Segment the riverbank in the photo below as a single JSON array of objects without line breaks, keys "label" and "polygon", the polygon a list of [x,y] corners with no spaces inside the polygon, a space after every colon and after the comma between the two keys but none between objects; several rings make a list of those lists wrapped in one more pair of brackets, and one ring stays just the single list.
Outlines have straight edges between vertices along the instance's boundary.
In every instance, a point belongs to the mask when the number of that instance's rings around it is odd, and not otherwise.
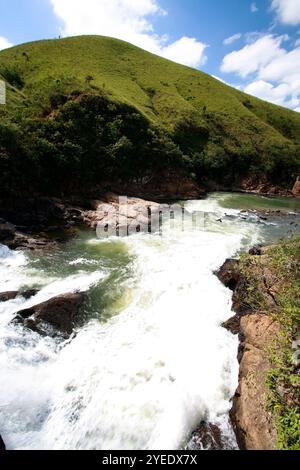
[{"label": "riverbank", "polygon": [[[30,251],[55,249],[62,243],[66,242],[76,235],[78,229],[82,228],[95,230],[97,224],[107,219],[107,213],[112,209],[122,218],[126,217],[128,226],[141,224],[145,223],[145,218],[149,209],[154,212],[159,210],[159,204],[172,204],[179,200],[196,200],[207,198],[210,194],[204,192],[198,187],[191,185],[191,181],[186,181],[177,186],[177,191],[173,188],[174,201],[171,195],[171,187],[163,194],[153,193],[149,199],[143,199],[134,195],[138,191],[131,191],[126,199],[127,208],[120,208],[119,193],[105,192],[96,197],[76,198],[35,197],[0,200],[0,242],[13,250]],[[286,222],[292,225],[297,223],[295,219],[296,215],[293,211],[293,205],[289,202],[291,210],[287,211],[276,209],[277,194],[267,194],[271,207],[274,201],[274,209],[267,209],[268,201],[252,210],[251,205],[254,201],[250,200],[244,211],[244,216],[258,215],[258,222],[263,220],[272,222],[276,222],[282,217],[292,219]],[[241,194],[247,194],[251,197],[260,196],[260,193],[245,191],[239,194],[238,190],[222,194],[232,194],[237,196]],[[290,194],[286,201],[295,201],[295,206],[299,199]],[[117,231],[122,228],[118,215],[115,222]]]},{"label": "riverbank", "polygon": [[227,260],[218,273],[218,277],[225,285],[233,290],[233,309],[237,314],[224,323],[224,327],[239,335],[239,385],[234,397],[230,415],[240,449],[250,450],[272,450],[279,449],[300,450],[300,393],[299,364],[295,343],[299,339],[300,331],[299,277],[300,269],[300,239],[295,239],[278,245],[253,248],[248,255],[242,256],[240,260]]}]

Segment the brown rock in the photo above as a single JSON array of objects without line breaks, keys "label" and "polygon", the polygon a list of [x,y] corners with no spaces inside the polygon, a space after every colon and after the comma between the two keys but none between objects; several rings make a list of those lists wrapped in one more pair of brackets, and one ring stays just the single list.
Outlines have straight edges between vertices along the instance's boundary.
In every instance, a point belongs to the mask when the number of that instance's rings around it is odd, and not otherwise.
[{"label": "brown rock", "polygon": [[225,261],[225,262],[217,273],[217,276],[222,283],[233,291],[235,290],[237,286],[240,279],[240,275],[239,262],[238,260],[230,259],[229,259]]},{"label": "brown rock", "polygon": [[242,317],[240,321],[241,337],[244,341],[241,345],[241,357],[239,377],[239,387],[233,399],[233,406],[230,415],[240,448],[248,450],[276,450],[276,430],[273,416],[267,410],[267,403],[266,398],[267,394],[266,379],[270,366],[266,350],[274,341],[279,332],[279,327],[269,316],[257,313]]},{"label": "brown rock", "polygon": [[83,293],[70,293],[53,298],[45,302],[25,310],[18,312],[17,317],[12,321],[15,323],[21,323],[26,327],[43,335],[55,336],[60,334],[66,337],[71,335],[75,326],[81,318],[80,315],[82,308],[86,299],[86,295]]},{"label": "brown rock", "polygon": [[300,176],[298,176],[298,177],[293,188],[292,192],[294,196],[300,196]]},{"label": "brown rock", "polygon": [[33,289],[22,292],[18,291],[12,291],[0,293],[0,302],[5,302],[11,300],[13,300],[18,297],[23,297],[26,299],[28,299],[34,296],[38,293],[38,290],[36,289]]},{"label": "brown rock", "polygon": [[222,324],[222,326],[233,334],[235,335],[240,333],[240,325],[241,317],[237,315],[235,315],[228,320]]},{"label": "brown rock", "polygon": [[249,250],[249,254],[255,256],[261,256],[262,254],[262,248],[259,244],[258,246],[255,246]]},{"label": "brown rock", "polygon": [[219,427],[215,425],[210,423],[202,422],[197,430],[193,434],[191,439],[188,445],[188,450],[224,450],[224,444],[222,441],[222,436]]},{"label": "brown rock", "polygon": [[7,301],[15,299],[18,296],[19,292],[17,291],[8,291],[10,292],[6,292],[0,293],[0,302],[7,302]]}]

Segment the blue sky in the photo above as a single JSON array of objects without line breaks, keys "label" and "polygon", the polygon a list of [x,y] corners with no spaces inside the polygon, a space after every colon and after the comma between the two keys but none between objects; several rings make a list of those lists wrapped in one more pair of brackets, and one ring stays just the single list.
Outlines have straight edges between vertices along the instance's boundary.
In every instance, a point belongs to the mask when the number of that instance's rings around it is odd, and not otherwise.
[{"label": "blue sky", "polygon": [[202,70],[247,92],[276,103],[300,111],[300,0],[208,0],[20,0],[0,0],[0,49],[32,40],[82,34],[102,34],[126,40],[150,51],[173,60]]}]

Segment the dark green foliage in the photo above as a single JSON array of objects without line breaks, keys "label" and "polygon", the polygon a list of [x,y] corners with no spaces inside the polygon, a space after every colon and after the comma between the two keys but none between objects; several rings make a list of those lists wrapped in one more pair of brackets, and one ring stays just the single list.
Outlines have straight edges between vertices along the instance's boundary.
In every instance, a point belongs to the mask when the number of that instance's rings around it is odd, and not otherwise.
[{"label": "dark green foliage", "polygon": [[[3,123],[0,127],[0,144],[2,151],[2,157],[0,163],[0,178],[1,190],[5,192],[30,189],[49,193],[83,191],[87,191],[94,185],[106,180],[119,179],[128,181],[140,178],[171,166],[179,166],[182,162],[182,154],[173,142],[163,133],[151,127],[148,120],[131,106],[113,102],[103,95],[70,95],[68,99],[63,95],[55,94],[49,98],[54,108],[59,108],[50,119],[39,118],[23,120],[19,126],[8,126]],[[7,184],[7,174],[11,170],[15,179]]]},{"label": "dark green foliage", "polygon": [[24,87],[25,83],[23,79],[22,74],[17,68],[13,67],[9,67],[3,66],[4,67],[0,67],[0,76],[8,83],[12,86],[21,89]]}]

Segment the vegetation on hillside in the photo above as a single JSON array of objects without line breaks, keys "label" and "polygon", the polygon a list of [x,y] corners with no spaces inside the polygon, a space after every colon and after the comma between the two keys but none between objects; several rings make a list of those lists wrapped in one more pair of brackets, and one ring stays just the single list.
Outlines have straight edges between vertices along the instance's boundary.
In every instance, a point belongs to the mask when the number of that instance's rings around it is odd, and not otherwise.
[{"label": "vegetation on hillside", "polygon": [[211,180],[228,185],[238,184],[243,177],[250,176],[284,186],[290,187],[300,170],[300,114],[278,107],[242,93],[201,72],[174,63],[151,54],[122,41],[98,36],[79,37],[30,43],[0,52],[0,77],[7,82],[7,106],[0,106],[0,183],[2,191],[21,191],[23,187],[47,191],[66,191],[114,178],[135,179],[146,173],[153,173],[169,167],[180,167],[202,183]]}]

